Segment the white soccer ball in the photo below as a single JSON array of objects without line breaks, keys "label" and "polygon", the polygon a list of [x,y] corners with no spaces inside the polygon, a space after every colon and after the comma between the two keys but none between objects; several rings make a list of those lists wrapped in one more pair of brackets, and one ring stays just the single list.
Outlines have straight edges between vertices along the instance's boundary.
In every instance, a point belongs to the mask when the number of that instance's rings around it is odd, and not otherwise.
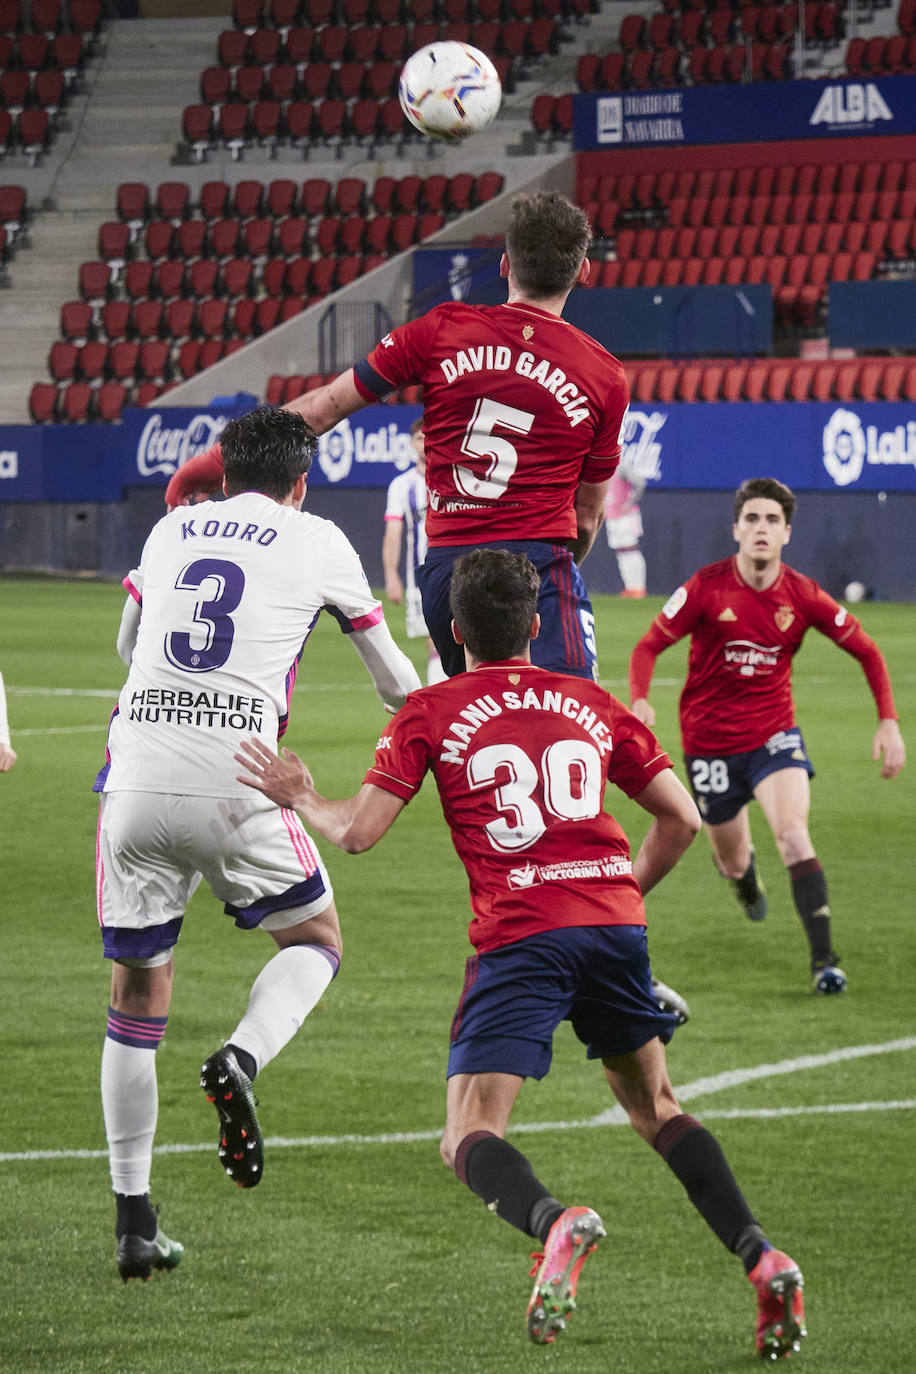
[{"label": "white soccer ball", "polygon": [[867,592],[865,585],[860,581],[852,581],[845,587],[844,599],[850,603],[860,603],[865,599]]},{"label": "white soccer ball", "polygon": [[491,60],[478,49],[459,41],[441,41],[424,46],[409,57],[402,70],[399,82],[399,100],[406,117],[414,127],[431,138],[455,142],[485,129],[495,118],[501,103],[502,89],[498,74]]}]

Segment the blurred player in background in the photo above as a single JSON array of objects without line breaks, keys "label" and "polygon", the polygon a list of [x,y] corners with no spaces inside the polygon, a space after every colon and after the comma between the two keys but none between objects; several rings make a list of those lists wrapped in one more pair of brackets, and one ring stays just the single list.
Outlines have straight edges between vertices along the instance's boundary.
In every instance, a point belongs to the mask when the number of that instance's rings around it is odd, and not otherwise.
[{"label": "blurred player in background", "polygon": [[[385,527],[382,546],[382,560],[385,579],[385,594],[392,603],[405,606],[407,638],[425,637],[428,651],[427,686],[443,680],[445,676],[441,661],[423,618],[421,596],[416,580],[416,573],[426,554],[425,518],[427,499],[425,476],[423,420],[419,418],[410,425],[411,443],[415,456],[413,466],[393,479],[388,488],[385,513]],[[400,571],[402,545],[404,545],[405,577],[402,582]]]},{"label": "blurred player in background", "polygon": [[11,746],[7,712],[5,687],[2,673],[0,673],[0,772],[8,772],[16,762],[17,756]]},{"label": "blurred player in background", "polygon": [[[586,214],[557,191],[539,191],[514,198],[499,271],[509,284],[506,304],[480,307],[450,300],[393,330],[361,361],[333,381],[289,403],[320,435],[364,405],[379,401],[402,386],[423,386],[428,553],[418,575],[426,623],[449,676],[464,671],[464,659],[450,632],[449,586],[453,561],[469,547],[481,545],[525,552],[542,574],[539,607],[542,628],[531,654],[538,665],[588,678],[597,676],[593,611],[579,567],[601,527],[607,486],[620,454],[620,431],[629,396],[624,367],[595,340],[561,318],[571,288],[588,279],[590,227]],[[221,474],[218,445],[182,466],[169,483],[165,499],[171,507],[188,500],[197,490],[215,490]]]},{"label": "blurred player in background", "polygon": [[681,732],[687,770],[719,871],[731,881],[740,904],[751,921],[762,921],[767,913],[766,895],[756,869],[747,805],[757,798],[790,878],[793,899],[808,939],[814,992],[841,994],[848,984],[833,945],[826,879],[808,832],[812,767],[795,716],[791,685],[792,660],[809,628],[815,628],[860,662],[875,700],[879,721],[873,742],[873,760],[882,760],[882,778],[894,778],[906,763],[886,660],[856,620],[813,581],[782,562],[782,550],[789,541],[796,499],[789,488],[772,478],[748,479],[735,494],[733,531],[738,554],[700,569],[677,589],[631,654],[629,675],[632,712],[651,727],[656,717],[648,697],[656,656],[685,635],[691,636],[687,678],[680,700]]},{"label": "blurred player in background", "polygon": [[[349,853],[363,852],[381,839],[431,771],[470,885],[472,954],[451,1031],[443,1160],[492,1212],[543,1244],[525,1322],[534,1343],[551,1343],[566,1324],[583,1262],[606,1232],[598,1213],[586,1206],[565,1207],[535,1176],[527,1158],[504,1139],[512,1107],[526,1077],[542,1079],[550,1067],[554,1031],[567,1018],[590,1059],[601,1059],[608,1083],[641,1138],[658,1150],[720,1242],[741,1259],[757,1295],[757,1349],[775,1358],[792,1350],[804,1334],[801,1272],[788,1255],[773,1249],[752,1213],[714,1136],[678,1105],[666,1068],[664,1049],[676,1020],[660,1010],[652,991],[643,897],[672,869],[701,827],[698,812],[653,734],[600,686],[532,666],[529,647],[539,632],[539,572],[523,555],[479,549],[457,560],[452,581],[455,638],[465,649],[468,672],[414,694],[386,729],[360,791],[351,798],[330,801],[317,792],[306,766],[288,749],[281,759],[255,739],[236,754],[252,787],[302,814],[307,825]],[[602,805],[610,781],[653,817],[634,861],[624,831]]]},{"label": "blurred player in background", "polygon": [[645,488],[645,480],[622,461],[610,480],[605,505],[605,529],[609,548],[614,551],[623,588],[620,594],[623,598],[641,599],[646,596],[646,560],[638,545],[643,535],[640,501]]},{"label": "blurred player in background", "polygon": [[130,671],[109,727],[107,760],[94,789],[101,792],[97,856],[97,894],[104,953],[113,963],[108,1026],[102,1058],[101,1090],[117,1213],[117,1266],[124,1281],[178,1264],[183,1248],[161,1232],[148,1190],[157,1112],[156,1050],[165,1032],[172,987],[174,949],[188,901],[203,877],[239,928],[268,930],[278,949],[254,982],[247,1010],[228,1041],[202,1066],[201,1083],[220,1116],[218,1156],[228,1175],[242,1187],[256,1186],[262,1174],[262,1143],[251,1082],[297,1031],[339,969],[341,939],[331,883],[314,844],[295,815],[257,798],[237,781],[233,755],[240,737],[256,733],[273,747],[285,730],[300,655],[322,609],[333,613],[365,663],[384,703],[394,710],[420,682],[412,665],[392,639],[354,549],[336,525],[301,511],[315,438],[299,415],[263,408],[228,424],[223,434],[226,501],[204,503],[166,516],[151,530],[138,567],[125,580],[129,593],[117,646]]}]

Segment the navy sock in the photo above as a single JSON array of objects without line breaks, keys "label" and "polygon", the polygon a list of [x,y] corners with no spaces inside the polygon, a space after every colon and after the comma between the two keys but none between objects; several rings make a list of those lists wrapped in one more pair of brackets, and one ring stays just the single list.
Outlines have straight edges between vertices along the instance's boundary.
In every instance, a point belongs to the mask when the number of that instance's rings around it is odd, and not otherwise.
[{"label": "navy sock", "polygon": [[529,1162],[521,1153],[503,1139],[490,1132],[480,1131],[469,1134],[461,1141],[456,1152],[455,1169],[457,1176],[486,1203],[489,1209],[524,1233],[544,1241],[554,1220],[564,1209],[535,1176]]}]

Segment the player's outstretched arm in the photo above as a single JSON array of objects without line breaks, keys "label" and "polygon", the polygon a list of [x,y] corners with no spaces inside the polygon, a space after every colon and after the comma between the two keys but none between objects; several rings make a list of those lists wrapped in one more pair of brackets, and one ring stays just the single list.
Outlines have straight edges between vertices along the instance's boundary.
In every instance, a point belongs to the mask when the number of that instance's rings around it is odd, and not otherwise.
[{"label": "player's outstretched arm", "polygon": [[633,874],[643,893],[647,893],[673,868],[700,830],[702,822],[699,812],[689,793],[669,767],[654,777],[647,787],[633,799],[654,818],[633,864]]},{"label": "player's outstretched arm", "polygon": [[905,765],[906,759],[905,744],[896,719],[887,718],[880,720],[873,741],[873,761],[882,760],[881,777],[888,779],[896,777]]},{"label": "player's outstretched arm", "polygon": [[278,756],[255,738],[242,743],[234,757],[248,772],[238,775],[239,781],[261,792],[279,806],[297,811],[308,828],[347,852],[358,853],[371,848],[388,830],[405,804],[399,797],[366,783],[354,797],[337,800],[329,799],[318,793],[308,768],[294,752],[284,747]]},{"label": "player's outstretched arm", "polygon": [[171,509],[191,503],[197,495],[210,496],[222,489],[224,472],[221,448],[218,442],[205,451],[192,457],[173,474],[165,490],[165,503]]},{"label": "player's outstretched arm", "polygon": [[403,705],[408,694],[422,685],[413,663],[395,642],[386,623],[382,621],[364,630],[354,630],[347,635],[371,676],[379,697],[390,711],[396,711]]}]

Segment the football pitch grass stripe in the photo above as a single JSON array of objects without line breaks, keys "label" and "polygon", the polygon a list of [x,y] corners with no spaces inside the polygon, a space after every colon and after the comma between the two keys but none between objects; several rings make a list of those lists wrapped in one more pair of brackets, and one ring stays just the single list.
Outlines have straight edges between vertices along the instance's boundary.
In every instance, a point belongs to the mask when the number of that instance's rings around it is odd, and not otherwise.
[{"label": "football pitch grass stripe", "polygon": [[[698,1079],[675,1089],[675,1095],[682,1102],[765,1078],[805,1071],[865,1057],[916,1049],[916,1037],[907,1037],[882,1044],[851,1046],[818,1055],[808,1055],[744,1069],[729,1070],[717,1075]],[[766,1120],[802,1116],[914,1110],[916,1099],[761,1108],[714,1109],[701,1112],[705,1120]],[[435,1130],[378,1133],[374,1135],[352,1134],[290,1138],[265,1136],[264,1146],[271,1149],[385,1145],[424,1142],[438,1139],[442,1134],[440,1128]],[[621,1107],[615,1106],[588,1119],[553,1122],[521,1123],[512,1127],[512,1134],[529,1134],[586,1129],[627,1124],[628,1118]],[[0,1163],[102,1159],[107,1158],[107,1150],[77,1149],[73,1150],[34,1150],[0,1153]],[[154,1155],[181,1154],[208,1152],[214,1148],[212,1142],[156,1145]]]}]

